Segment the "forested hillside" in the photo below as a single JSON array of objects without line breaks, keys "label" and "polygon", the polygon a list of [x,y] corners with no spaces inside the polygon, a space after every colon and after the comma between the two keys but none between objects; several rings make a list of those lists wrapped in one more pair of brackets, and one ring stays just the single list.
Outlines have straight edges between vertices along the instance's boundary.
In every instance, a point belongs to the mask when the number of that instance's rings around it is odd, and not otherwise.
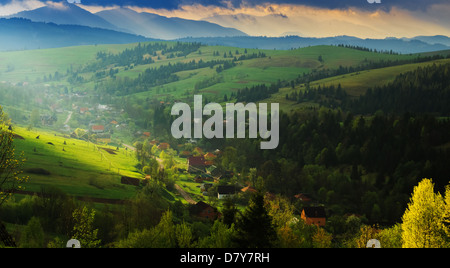
[{"label": "forested hillside", "polygon": [[[385,247],[401,247],[408,239],[402,239],[402,226],[414,190],[424,178],[431,178],[438,192],[445,193],[450,173],[450,160],[449,60],[446,52],[425,55],[375,51],[361,47],[321,46],[282,51],[205,45],[198,43],[168,42],[144,42],[124,45],[103,45],[17,52],[0,53],[0,104],[6,113],[2,121],[2,132],[13,138],[16,150],[25,152],[24,175],[31,177],[14,197],[0,207],[0,217],[20,247],[62,247],[69,238],[80,239],[85,247],[341,247],[364,247],[368,236],[378,237]],[[223,106],[227,103],[280,103],[279,146],[273,150],[260,150],[261,139],[175,139],[171,134],[171,124],[177,118],[170,113],[174,102],[192,103],[195,95],[202,95],[204,104],[215,102]],[[304,215],[311,207],[325,217],[319,226],[310,225]],[[443,204],[439,209],[443,221],[447,220]],[[440,238],[448,230],[443,227],[439,230]],[[38,236],[31,236],[31,230],[37,230]]]}]

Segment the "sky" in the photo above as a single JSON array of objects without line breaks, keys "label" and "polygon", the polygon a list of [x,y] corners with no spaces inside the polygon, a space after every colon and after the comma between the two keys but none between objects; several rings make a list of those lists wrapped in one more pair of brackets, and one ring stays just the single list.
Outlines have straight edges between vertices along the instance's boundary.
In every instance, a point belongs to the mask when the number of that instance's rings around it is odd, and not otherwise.
[{"label": "sky", "polygon": [[13,14],[23,10],[29,10],[59,2],[71,2],[93,13],[107,9],[122,7],[129,8],[139,12],[148,12],[170,17],[178,17],[197,20],[206,20],[227,27],[234,27],[250,35],[263,36],[273,36],[296,35],[311,37],[322,37],[348,35],[364,38],[409,37],[421,35],[443,35],[450,36],[450,0],[51,0],[0,0],[0,16]]}]

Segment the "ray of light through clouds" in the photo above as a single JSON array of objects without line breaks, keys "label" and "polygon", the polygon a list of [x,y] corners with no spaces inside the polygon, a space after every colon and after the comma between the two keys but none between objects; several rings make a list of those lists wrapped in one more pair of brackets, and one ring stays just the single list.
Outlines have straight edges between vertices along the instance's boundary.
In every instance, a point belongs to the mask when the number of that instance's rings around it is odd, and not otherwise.
[{"label": "ray of light through clouds", "polygon": [[[269,0],[265,1],[255,0],[230,0],[226,1],[188,0],[149,1],[139,0],[81,0],[79,6],[93,13],[108,9],[126,7],[139,12],[148,12],[170,17],[178,17],[187,19],[204,20],[227,27],[233,27],[253,36],[273,36],[296,35],[311,37],[325,37],[343,35],[355,36],[363,38],[411,37],[422,35],[445,35],[450,36],[450,1],[438,0],[402,0],[384,0],[379,4],[369,4],[367,0],[325,0],[321,1],[305,0]],[[10,0],[8,4],[0,5],[0,16],[7,11],[17,10],[21,7],[26,11],[52,2],[46,2],[34,0]]]}]

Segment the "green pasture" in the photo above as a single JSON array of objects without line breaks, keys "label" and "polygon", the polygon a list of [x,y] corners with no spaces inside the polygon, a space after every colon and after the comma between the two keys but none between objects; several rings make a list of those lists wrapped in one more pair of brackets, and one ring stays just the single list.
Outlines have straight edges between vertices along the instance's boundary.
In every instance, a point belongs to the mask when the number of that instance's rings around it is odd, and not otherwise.
[{"label": "green pasture", "polygon": [[[31,177],[25,186],[25,190],[35,192],[40,190],[41,186],[54,186],[69,194],[76,196],[117,199],[123,199],[133,196],[135,192],[135,187],[121,184],[120,180],[121,176],[142,177],[133,166],[136,162],[134,154],[119,148],[115,155],[109,153],[101,148],[107,148],[117,150],[115,146],[97,145],[83,141],[62,136],[61,134],[36,129],[29,131],[20,127],[14,127],[14,133],[23,138],[15,138],[16,155],[23,152],[26,162],[23,168],[25,175]],[[41,167],[50,174],[40,174],[31,170]]]},{"label": "green pasture", "polygon": [[[357,97],[365,93],[367,89],[385,85],[393,81],[400,74],[416,70],[418,68],[436,64],[442,64],[449,63],[450,59],[443,59],[419,63],[407,64],[395,66],[369,70],[331,77],[315,81],[310,83],[310,88],[314,88],[328,86],[337,86],[340,84],[343,89],[351,96]],[[300,84],[293,89],[290,87],[283,88],[278,92],[263,102],[280,103],[280,109],[287,111],[312,107],[317,107],[317,104],[311,103],[300,103],[298,104],[292,101],[286,100],[285,96],[295,91],[303,91],[307,89],[304,84]]]},{"label": "green pasture", "polygon": [[324,79],[313,82],[309,85],[312,87],[318,87],[319,85],[328,86],[341,84],[342,87],[346,90],[349,95],[358,96],[365,93],[366,89],[372,87],[381,86],[393,81],[397,75],[415,70],[420,67],[423,67],[435,64],[442,64],[449,63],[450,59],[441,59],[443,60],[438,60],[420,63],[406,64],[397,66],[368,70]]}]

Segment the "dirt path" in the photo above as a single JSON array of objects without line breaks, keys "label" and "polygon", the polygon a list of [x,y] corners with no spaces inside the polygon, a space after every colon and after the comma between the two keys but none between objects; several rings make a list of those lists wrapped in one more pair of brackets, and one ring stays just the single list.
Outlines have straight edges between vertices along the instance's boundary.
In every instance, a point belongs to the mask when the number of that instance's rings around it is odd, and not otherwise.
[{"label": "dirt path", "polygon": [[196,203],[190,196],[190,195],[185,192],[179,185],[175,184],[175,187],[176,189],[183,197],[189,204],[196,204]]},{"label": "dirt path", "polygon": [[135,151],[136,149],[136,148],[132,146],[127,144],[124,144],[122,145],[130,150]]},{"label": "dirt path", "polygon": [[68,123],[70,120],[72,116],[73,113],[74,112],[70,111],[68,116],[65,122],[64,121],[64,125],[68,124]]}]

